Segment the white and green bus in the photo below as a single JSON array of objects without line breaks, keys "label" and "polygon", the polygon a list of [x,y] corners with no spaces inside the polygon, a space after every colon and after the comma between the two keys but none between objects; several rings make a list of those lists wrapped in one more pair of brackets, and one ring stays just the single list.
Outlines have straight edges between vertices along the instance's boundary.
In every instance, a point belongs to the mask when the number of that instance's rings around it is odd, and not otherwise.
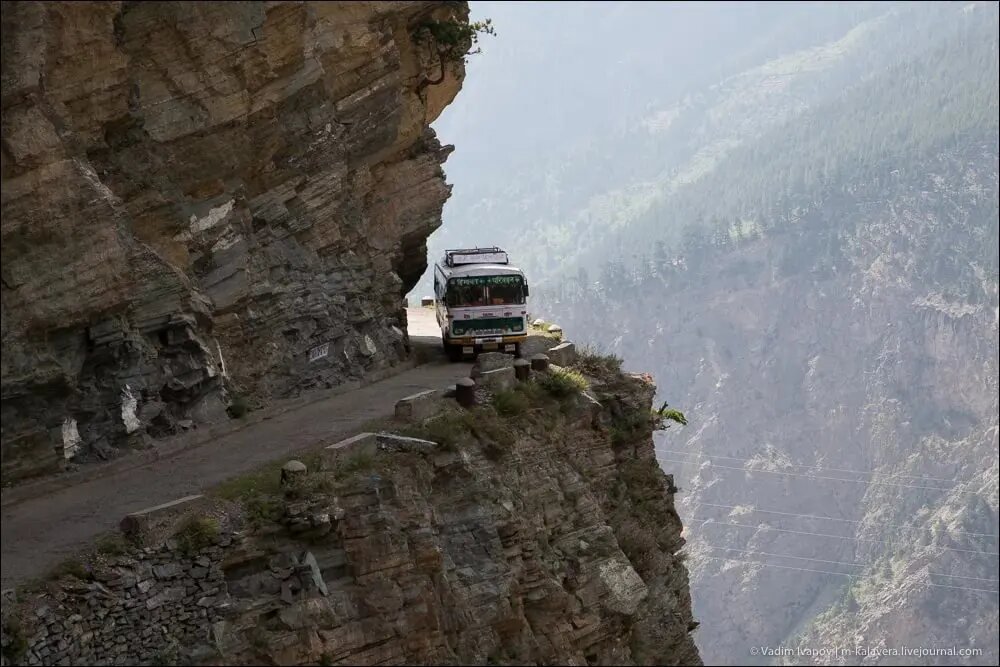
[{"label": "white and green bus", "polygon": [[435,309],[444,347],[450,359],[459,360],[482,351],[501,351],[519,354],[521,342],[526,338],[528,329],[527,316],[528,286],[522,271],[510,265],[507,253],[498,247],[446,250],[442,259],[434,268]]}]

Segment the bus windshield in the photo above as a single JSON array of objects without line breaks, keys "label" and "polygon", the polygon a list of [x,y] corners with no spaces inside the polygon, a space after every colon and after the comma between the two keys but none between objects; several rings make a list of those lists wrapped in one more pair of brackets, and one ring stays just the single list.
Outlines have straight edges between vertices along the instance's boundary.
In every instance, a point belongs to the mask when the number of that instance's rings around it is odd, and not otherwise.
[{"label": "bus windshield", "polygon": [[519,305],[525,303],[522,284],[519,278],[516,282],[505,284],[491,284],[488,288],[488,294],[490,305]]},{"label": "bus windshield", "polygon": [[488,305],[485,285],[459,283],[457,279],[449,282],[446,295],[446,303],[448,307],[471,307]]},{"label": "bus windshield", "polygon": [[519,305],[525,303],[523,280],[519,275],[504,275],[502,276],[484,276],[456,278],[449,280],[447,289],[446,302],[449,307],[469,307],[493,305]]}]

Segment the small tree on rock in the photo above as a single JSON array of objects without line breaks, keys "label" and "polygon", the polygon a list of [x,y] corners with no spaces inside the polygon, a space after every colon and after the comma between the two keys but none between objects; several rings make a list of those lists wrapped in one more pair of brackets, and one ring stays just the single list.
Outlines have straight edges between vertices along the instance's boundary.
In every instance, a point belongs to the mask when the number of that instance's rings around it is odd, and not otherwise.
[{"label": "small tree on rock", "polygon": [[480,35],[496,35],[490,19],[470,23],[452,18],[447,20],[426,20],[418,26],[414,36],[416,42],[430,44],[438,62],[439,72],[435,78],[424,78],[418,87],[418,93],[428,86],[440,84],[444,79],[449,68],[454,68],[458,65],[467,63],[467,57],[481,52],[478,42]]}]

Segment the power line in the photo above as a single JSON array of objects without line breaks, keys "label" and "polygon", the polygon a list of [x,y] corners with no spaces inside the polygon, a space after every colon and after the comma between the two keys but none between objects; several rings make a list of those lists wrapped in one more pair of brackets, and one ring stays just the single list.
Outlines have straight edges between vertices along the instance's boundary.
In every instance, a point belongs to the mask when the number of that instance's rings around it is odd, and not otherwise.
[{"label": "power line", "polygon": [[[932,481],[936,481],[948,483],[963,483],[970,480],[949,479],[926,476],[916,476],[897,473],[884,473],[876,471],[864,471],[849,469],[831,468],[818,465],[788,463],[794,467],[802,467],[835,472],[839,472],[874,475],[883,475],[891,477],[902,477],[919,480]],[[751,459],[711,454],[710,454],[700,454],[707,458],[716,458],[743,461],[751,461],[755,459]],[[694,452],[661,448],[664,451],[678,454],[697,455]]]},{"label": "power line", "polygon": [[705,545],[713,549],[732,551],[743,553],[784,558],[789,558],[801,560],[814,561],[830,564],[836,564],[859,567],[865,566],[859,563],[854,563],[839,561],[834,561],[814,558],[786,555],[753,550],[747,550],[725,547],[720,547],[712,545]]},{"label": "power line", "polygon": [[[774,514],[815,519],[821,519],[833,521],[846,522],[858,524],[863,523],[858,520],[845,519],[815,515],[794,513],[735,506],[700,502],[698,506],[706,506],[731,509],[746,509],[753,512]],[[959,533],[974,536],[982,536],[996,539],[997,535],[991,534],[954,530],[949,532]],[[909,527],[901,524],[881,524],[883,525],[899,527]],[[910,527],[916,529],[916,527]]]},{"label": "power line", "polygon": [[[719,522],[713,519],[707,518],[692,518],[692,521],[703,521],[702,526],[709,525],[730,526],[734,527],[749,528],[757,530],[764,529],[773,531],[839,539],[871,542],[891,545],[893,544],[885,540],[818,533],[779,528],[767,525],[756,526],[744,524],[730,523]],[[931,545],[925,545],[931,548],[960,552],[972,553],[984,555],[1000,556],[1000,553],[956,548]]]},{"label": "power line", "polygon": [[[701,558],[731,562],[759,565],[763,567],[767,567],[817,573],[827,574],[852,578],[857,578],[861,575],[829,571],[778,565],[746,560],[707,556],[701,556]],[[962,590],[984,592],[996,594],[1000,591],[985,589],[928,583],[923,581],[924,585],[949,588]]]},{"label": "power line", "polygon": [[976,580],[991,582],[996,583],[1000,583],[1000,580],[968,576],[958,575],[948,575],[941,573],[928,571],[928,573],[932,575],[937,576],[952,578],[956,578]]},{"label": "power line", "polygon": [[954,589],[960,590],[977,591],[993,593],[995,594],[1000,592],[995,590],[974,588],[932,583],[928,582],[923,582],[928,586],[949,588]]},{"label": "power line", "polygon": [[[856,567],[866,567],[876,565],[874,564],[857,563],[841,561],[833,561],[822,559],[782,554],[777,554],[754,550],[747,550],[725,547],[720,547],[713,545],[704,545],[710,548],[720,550],[734,551],[742,553],[755,554],[774,557],[813,561],[831,564],[837,564]],[[951,578],[957,578],[977,580],[992,583],[1000,583],[1000,580],[986,578],[956,575],[950,575],[928,571],[928,574],[936,576]]]},{"label": "power line", "polygon": [[[713,468],[718,468],[736,470],[744,472],[755,472],[784,475],[812,479],[818,479],[856,483],[868,485],[881,485],[905,488],[931,490],[945,492],[951,491],[952,489],[901,484],[892,483],[867,480],[857,480],[796,473],[730,466],[711,463]],[[691,465],[698,461],[688,461],[668,459],[659,459],[661,461]],[[968,491],[956,491],[960,493],[974,495],[980,495],[976,492]]]}]

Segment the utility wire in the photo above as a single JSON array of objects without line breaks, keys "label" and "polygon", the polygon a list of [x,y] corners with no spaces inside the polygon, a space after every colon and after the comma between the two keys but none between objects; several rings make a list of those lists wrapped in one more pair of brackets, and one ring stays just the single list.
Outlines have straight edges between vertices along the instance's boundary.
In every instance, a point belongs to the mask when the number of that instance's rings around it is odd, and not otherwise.
[{"label": "utility wire", "polygon": [[[879,543],[892,545],[892,543],[884,540],[820,533],[779,528],[767,525],[763,525],[755,526],[746,524],[730,523],[720,522],[711,518],[698,517],[690,519],[693,521],[701,521],[703,526],[707,525],[728,526],[754,529],[759,530],[764,529],[773,531],[839,539]],[[952,551],[994,556],[1000,556],[1000,553],[931,545],[926,545],[928,547]]]},{"label": "utility wire", "polygon": [[[747,550],[711,545],[704,545],[710,548],[720,550],[734,551],[753,555],[754,554],[775,557],[820,562],[830,564],[837,564],[856,567],[867,567],[875,564],[856,563],[841,561],[834,561],[808,557],[804,557],[784,554],[777,554],[754,550]],[[993,583],[1000,583],[1000,580],[986,578],[956,575],[950,575],[928,571],[928,574],[941,577],[969,579]]]},{"label": "utility wire", "polygon": [[[736,506],[699,502],[698,505],[712,507],[732,509],[745,509],[753,512],[773,514],[814,519],[819,519],[860,524],[860,520],[845,519],[815,515],[756,509],[748,507]],[[956,530],[950,530],[949,532],[959,533],[967,535],[987,537],[996,539],[997,535],[985,533],[980,533]],[[904,528],[908,527],[917,529],[916,527],[899,524],[881,524],[886,526],[899,527]]]},{"label": "utility wire", "polygon": [[[846,573],[778,565],[753,561],[707,556],[701,558],[731,562],[759,565],[763,567],[767,567],[807,572],[811,572],[842,576],[850,578],[858,578],[859,574],[848,574]],[[924,582],[925,585],[937,587],[942,587],[961,590],[984,592],[996,594],[1000,591],[985,589],[937,584]]]},{"label": "utility wire", "polygon": [[[951,489],[936,487],[919,486],[867,480],[859,480],[838,478],[781,471],[775,471],[752,468],[729,466],[711,463],[712,467],[716,468],[736,470],[744,472],[754,472],[792,476],[816,480],[817,479],[848,482],[869,485],[881,485],[905,488],[919,489],[946,492],[951,491]],[[688,461],[668,459],[660,459],[660,461],[692,465],[698,463],[698,461]],[[970,491],[959,491],[958,493],[974,495],[980,495],[979,493]]]},{"label": "utility wire", "polygon": [[[788,463],[794,467],[800,467],[809,468],[834,472],[840,472],[873,475],[879,475],[891,477],[902,477],[925,481],[935,481],[949,483],[962,483],[966,480],[938,478],[929,476],[916,476],[903,474],[889,473],[884,473],[876,471],[866,471],[847,469],[833,468],[819,465],[801,464],[796,464]],[[751,459],[711,454],[699,454],[707,458],[716,458],[741,461],[751,461],[756,459]],[[658,448],[663,451],[680,454],[695,455],[699,455],[693,452],[678,450],[673,450],[665,448]]]}]

